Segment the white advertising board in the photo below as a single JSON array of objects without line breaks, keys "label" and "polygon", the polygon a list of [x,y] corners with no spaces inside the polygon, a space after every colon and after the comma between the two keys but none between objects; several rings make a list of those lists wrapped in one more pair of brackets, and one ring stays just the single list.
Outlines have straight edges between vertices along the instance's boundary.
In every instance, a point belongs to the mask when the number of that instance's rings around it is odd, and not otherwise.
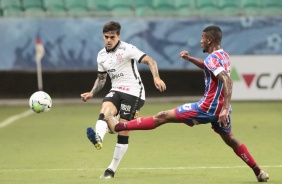
[{"label": "white advertising board", "polygon": [[282,55],[265,55],[243,56],[234,56],[230,55],[231,63],[231,77],[233,81],[233,87],[232,100],[282,100]]}]

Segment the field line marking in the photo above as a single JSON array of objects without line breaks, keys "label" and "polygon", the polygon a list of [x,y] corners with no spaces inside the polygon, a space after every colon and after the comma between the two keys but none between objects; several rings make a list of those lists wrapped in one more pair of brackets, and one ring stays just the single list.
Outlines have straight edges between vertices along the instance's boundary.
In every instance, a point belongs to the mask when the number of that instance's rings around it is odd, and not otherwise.
[{"label": "field line marking", "polygon": [[[200,166],[198,167],[165,167],[147,168],[120,168],[120,170],[187,170],[204,169],[231,169],[246,168],[250,168],[247,166]],[[78,169],[64,168],[66,169],[60,168],[62,169],[0,169],[0,172],[8,172],[27,171],[86,171],[104,170],[104,168],[95,168],[97,169],[91,168],[76,168]],[[261,166],[259,167],[266,168],[282,168],[282,165],[272,165],[267,166]]]},{"label": "field line marking", "polygon": [[33,112],[32,110],[29,110],[25,111],[22,113],[14,115],[1,122],[0,123],[0,128],[1,128],[5,127],[14,122],[18,120],[19,119],[26,117],[32,114]]}]

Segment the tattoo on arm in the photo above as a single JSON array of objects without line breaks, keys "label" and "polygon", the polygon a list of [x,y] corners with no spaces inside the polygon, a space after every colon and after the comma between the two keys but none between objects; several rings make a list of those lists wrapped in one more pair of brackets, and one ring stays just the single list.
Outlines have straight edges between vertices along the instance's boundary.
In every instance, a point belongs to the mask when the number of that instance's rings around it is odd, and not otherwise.
[{"label": "tattoo on arm", "polygon": [[146,55],[143,59],[142,57],[141,63],[147,64],[148,65],[153,76],[153,78],[158,77],[159,77],[157,62],[152,58],[150,56]]},{"label": "tattoo on arm", "polygon": [[94,95],[98,93],[104,86],[106,82],[107,74],[108,73],[98,73],[97,78],[94,83],[94,85],[91,91],[93,94]]},{"label": "tattoo on arm", "polygon": [[224,101],[223,108],[229,108],[231,99],[232,91],[232,81],[228,74],[224,71],[222,72],[218,75],[218,79],[223,82],[224,94]]}]

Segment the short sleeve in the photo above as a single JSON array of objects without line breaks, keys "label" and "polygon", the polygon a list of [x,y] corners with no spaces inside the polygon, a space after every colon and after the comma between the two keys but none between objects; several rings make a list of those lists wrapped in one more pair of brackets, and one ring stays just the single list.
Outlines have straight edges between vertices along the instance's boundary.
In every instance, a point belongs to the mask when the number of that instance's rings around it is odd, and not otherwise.
[{"label": "short sleeve", "polygon": [[106,70],[102,64],[101,57],[100,59],[99,55],[98,53],[97,60],[98,72],[101,73],[107,72],[106,71]]},{"label": "short sleeve", "polygon": [[146,54],[138,49],[138,48],[133,45],[129,44],[127,50],[128,48],[129,58],[132,59],[137,62],[137,61],[141,61],[139,60]]},{"label": "short sleeve", "polygon": [[214,76],[216,76],[225,69],[221,66],[218,58],[214,56],[211,55],[205,59],[204,63],[206,68],[214,74]]}]

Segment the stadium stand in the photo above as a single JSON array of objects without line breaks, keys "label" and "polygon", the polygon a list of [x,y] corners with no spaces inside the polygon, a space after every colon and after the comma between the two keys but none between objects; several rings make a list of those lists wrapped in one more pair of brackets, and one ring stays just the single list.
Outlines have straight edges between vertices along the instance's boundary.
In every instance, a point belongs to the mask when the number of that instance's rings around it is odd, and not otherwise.
[{"label": "stadium stand", "polygon": [[[259,15],[259,12],[262,16],[263,12],[261,12],[261,5],[260,0],[240,0],[240,4],[241,8],[243,11],[243,15],[248,15],[252,16],[255,15]],[[264,0],[266,1],[268,0]]]},{"label": "stadium stand", "polygon": [[135,0],[134,3],[135,8],[136,12],[136,16],[139,17],[154,17],[156,16],[155,13],[152,1],[140,0]]},{"label": "stadium stand", "polygon": [[194,13],[195,9],[195,5],[194,0],[175,0],[176,13],[178,17],[183,17],[192,16]]},{"label": "stadium stand", "polygon": [[20,0],[3,0],[1,1],[2,15],[6,17],[12,16],[19,17],[23,16],[23,11]]},{"label": "stadium stand", "polygon": [[11,16],[21,17],[24,16],[33,17],[44,16],[63,17],[111,17],[143,17],[141,18],[150,17],[214,17],[221,16],[219,17],[246,16],[282,16],[282,0],[0,0],[1,4],[1,15],[6,17]]},{"label": "stadium stand", "polygon": [[108,0],[86,0],[87,7],[91,16],[102,17],[110,17],[111,15],[111,10],[109,6],[108,5]]},{"label": "stadium stand", "polygon": [[76,17],[84,17],[89,15],[89,14],[86,2],[85,0],[65,0],[65,5],[66,11],[67,11],[69,16]]},{"label": "stadium stand", "polygon": [[219,3],[219,7],[220,11],[222,11],[225,16],[237,16],[241,15],[242,12],[240,10],[240,4],[238,0],[220,0]]},{"label": "stadium stand", "polygon": [[199,17],[204,17],[217,16],[220,14],[218,13],[223,13],[219,11],[219,7],[218,2],[217,0],[196,0],[196,7],[197,11],[194,13]]},{"label": "stadium stand", "polygon": [[265,14],[271,16],[271,15],[280,14],[281,16],[282,8],[282,0],[262,0],[261,3],[262,8],[265,12]]},{"label": "stadium stand", "polygon": [[174,16],[172,17],[176,16],[176,9],[175,2],[170,0],[154,0],[153,2],[153,6],[156,12],[156,16],[163,17],[167,17],[167,16],[169,17]]},{"label": "stadium stand", "polygon": [[67,15],[66,12],[65,5],[63,0],[44,0],[44,6],[43,4],[45,11],[46,9],[46,15],[49,16],[54,17],[52,16],[57,17],[65,16]]},{"label": "stadium stand", "polygon": [[135,16],[135,10],[132,4],[131,0],[108,0],[108,4],[111,10],[112,10],[111,13],[113,17],[130,17]]},{"label": "stadium stand", "polygon": [[46,16],[44,6],[43,4],[43,0],[22,0],[22,4],[24,11],[24,15],[27,17],[44,17]]}]

